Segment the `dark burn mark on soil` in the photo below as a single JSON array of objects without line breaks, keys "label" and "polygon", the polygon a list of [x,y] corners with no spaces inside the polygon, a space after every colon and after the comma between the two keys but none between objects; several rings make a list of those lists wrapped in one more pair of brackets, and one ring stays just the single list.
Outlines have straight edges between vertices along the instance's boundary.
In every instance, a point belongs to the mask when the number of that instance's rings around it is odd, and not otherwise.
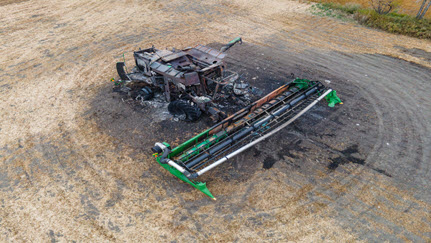
[{"label": "dark burn mark on soil", "polygon": [[373,170],[386,176],[391,177],[393,176],[384,170],[376,168],[372,168]]},{"label": "dark burn mark on soil", "polygon": [[[286,156],[293,159],[297,159],[299,157],[292,153],[293,151],[302,153],[306,153],[309,149],[300,145],[302,142],[301,138],[291,143],[286,146],[283,146],[276,154],[278,159],[283,160],[285,156]],[[277,161],[277,160],[270,156],[268,156],[264,159],[263,164],[263,168],[265,169],[269,169],[273,167],[273,166]],[[299,165],[295,165],[296,167],[300,167]]]},{"label": "dark burn mark on soil", "polygon": [[[117,93],[113,93],[111,84],[107,83],[94,98],[90,108],[82,116],[88,120],[95,120],[100,129],[116,139],[116,143],[132,148],[132,154],[151,153],[149,149],[155,142],[166,141],[174,147],[211,126],[204,116],[196,122],[191,123],[185,122],[177,122],[170,118],[152,119],[168,109],[162,107],[157,108],[149,106],[139,107],[128,103],[126,99]],[[292,72],[298,77],[314,80],[331,80],[330,86],[336,88],[346,82],[341,78],[312,68],[300,58],[287,53],[280,55],[279,50],[245,43],[229,50],[229,54],[226,60],[230,69],[237,72],[254,87],[262,91],[262,96],[277,88],[282,84],[292,79]],[[274,151],[269,154],[265,151],[271,148],[264,145],[260,148],[253,148],[240,159],[237,164],[228,163],[213,171],[217,176],[221,176],[225,181],[243,181],[250,177],[250,173],[256,173],[255,167],[261,164],[264,169],[272,168],[277,161],[284,160],[291,164],[310,153],[314,152],[313,148],[304,147],[301,140],[296,137],[287,138],[280,133],[275,139],[283,142],[273,147]],[[341,134],[332,128],[325,132],[319,123],[324,123],[331,127],[341,127],[348,126],[340,115],[332,116],[340,108],[330,109],[323,104],[312,110],[314,115],[306,114],[299,121],[291,124],[290,128],[304,136],[320,138],[325,143],[331,143],[327,139],[334,140]],[[364,160],[353,158],[347,149],[346,155],[334,159],[329,167],[332,171],[341,164],[350,162],[364,164]],[[351,99],[356,98],[357,86],[350,84],[339,91],[346,96],[351,95]],[[363,154],[367,153],[368,147],[359,141],[351,143],[357,143],[362,149]],[[207,45],[217,49],[222,45],[215,43]],[[331,123],[326,123],[321,117],[331,117]],[[113,205],[115,201],[108,201],[107,206]],[[204,178],[211,181],[211,173]],[[230,165],[234,169],[225,171]],[[363,113],[362,109],[354,112]],[[339,156],[343,153],[335,153]]]},{"label": "dark burn mark on soil", "polygon": [[253,157],[259,157],[259,156],[261,153],[261,151],[257,149],[255,148],[257,147],[252,147],[253,155]]},{"label": "dark burn mark on soil", "polygon": [[339,151],[342,155],[338,157],[334,158],[331,159],[332,162],[326,167],[332,171],[339,167],[337,166],[343,165],[348,163],[352,163],[366,166],[379,173],[389,177],[392,177],[392,175],[382,169],[372,167],[372,166],[365,164],[365,160],[363,159],[357,158],[352,155],[359,152],[358,147],[358,145],[353,145],[341,151]]},{"label": "dark burn mark on soil", "polygon": [[292,151],[299,152],[306,152],[310,149],[300,146],[300,145],[302,142],[302,140],[300,139],[293,143],[287,145],[289,146],[283,146],[281,150],[277,153],[277,156],[281,159],[283,159],[285,155],[286,156],[294,159],[298,157],[292,153]]},{"label": "dark burn mark on soil", "polygon": [[272,167],[276,162],[276,161],[273,157],[269,156],[268,156],[264,159],[263,163],[263,167],[264,169],[268,169],[272,168]]},{"label": "dark burn mark on soil", "polygon": [[351,163],[363,165],[365,164],[365,160],[353,157],[352,154],[360,152],[358,150],[358,145],[353,145],[339,152],[343,153],[341,154],[343,155],[332,159],[330,160],[333,161],[329,164],[327,168],[331,170],[334,170],[339,167],[337,166],[343,165],[349,163]]}]

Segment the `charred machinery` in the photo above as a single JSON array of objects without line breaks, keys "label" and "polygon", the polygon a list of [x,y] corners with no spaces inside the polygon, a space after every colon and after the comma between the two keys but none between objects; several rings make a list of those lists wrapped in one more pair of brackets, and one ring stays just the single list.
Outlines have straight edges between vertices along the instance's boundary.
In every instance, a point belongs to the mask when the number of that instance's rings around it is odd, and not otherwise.
[{"label": "charred machinery", "polygon": [[246,82],[241,81],[238,74],[227,69],[227,65],[224,59],[226,56],[225,52],[230,48],[237,43],[242,43],[242,39],[239,36],[218,50],[201,45],[180,50],[159,50],[153,47],[134,52],[134,59],[136,65],[129,74],[124,62],[118,62],[116,66],[120,79],[116,83],[126,90],[132,98],[138,98],[146,100],[153,98],[155,92],[162,92],[166,101],[170,103],[168,107],[169,112],[181,119],[187,121],[194,121],[198,119],[202,112],[207,113],[215,122],[226,118],[226,114],[217,108],[214,101],[220,98],[220,92],[228,90],[235,95],[241,96],[249,86]]},{"label": "charred machinery", "polygon": [[324,86],[321,82],[302,79],[297,79],[290,81],[258,100],[229,116],[217,108],[214,102],[223,97],[222,93],[228,90],[234,95],[240,96],[247,92],[248,83],[243,81],[237,73],[227,70],[227,66],[224,60],[226,51],[235,44],[242,42],[241,38],[236,38],[218,50],[200,45],[182,50],[158,50],[153,47],[133,52],[136,66],[129,74],[124,62],[117,63],[117,70],[121,80],[115,82],[132,97],[143,99],[151,99],[155,92],[163,93],[164,98],[169,104],[168,108],[171,113],[180,118],[187,121],[193,121],[198,119],[202,112],[207,113],[215,121],[219,122],[191,139],[173,148],[166,142],[157,142],[152,149],[153,155],[161,166],[180,179],[196,188],[211,198],[216,199],[207,188],[206,183],[198,181],[199,177],[235,156],[283,129],[309,110],[321,100],[326,99],[331,107],[341,102],[335,91]]}]

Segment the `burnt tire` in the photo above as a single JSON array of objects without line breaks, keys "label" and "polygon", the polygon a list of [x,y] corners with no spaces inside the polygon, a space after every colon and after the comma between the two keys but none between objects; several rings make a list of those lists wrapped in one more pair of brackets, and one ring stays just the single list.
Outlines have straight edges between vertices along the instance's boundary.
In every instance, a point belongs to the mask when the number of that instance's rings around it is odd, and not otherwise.
[{"label": "burnt tire", "polygon": [[117,72],[120,77],[121,80],[129,80],[129,79],[126,73],[125,68],[125,63],[123,62],[117,62],[116,65]]},{"label": "burnt tire", "polygon": [[130,94],[131,97],[136,100],[140,98],[140,99],[145,100],[149,100],[153,98],[154,96],[154,94],[151,89],[152,88],[146,87],[143,88],[137,91],[131,91]]},{"label": "burnt tire", "polygon": [[175,100],[170,103],[168,107],[168,111],[173,115],[181,120],[188,121],[194,121],[198,120],[201,114],[201,110],[195,105],[187,101],[183,100]]}]

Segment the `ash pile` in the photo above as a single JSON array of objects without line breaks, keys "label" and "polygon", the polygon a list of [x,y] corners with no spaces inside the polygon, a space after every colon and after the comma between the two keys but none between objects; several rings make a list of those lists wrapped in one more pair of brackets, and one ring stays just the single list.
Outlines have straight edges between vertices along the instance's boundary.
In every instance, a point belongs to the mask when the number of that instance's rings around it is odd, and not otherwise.
[{"label": "ash pile", "polygon": [[237,43],[243,43],[239,36],[218,50],[201,45],[186,48],[182,50],[159,50],[153,47],[133,52],[135,67],[129,72],[124,62],[117,62],[116,67],[120,78],[115,81],[114,91],[121,93],[128,103],[143,107],[150,106],[154,108],[167,110],[176,119],[186,121],[196,121],[204,114],[208,115],[214,123],[226,118],[230,114],[250,104],[261,96],[261,91],[256,88],[250,86],[248,82],[242,80],[239,74],[228,69],[225,61],[226,51]]}]

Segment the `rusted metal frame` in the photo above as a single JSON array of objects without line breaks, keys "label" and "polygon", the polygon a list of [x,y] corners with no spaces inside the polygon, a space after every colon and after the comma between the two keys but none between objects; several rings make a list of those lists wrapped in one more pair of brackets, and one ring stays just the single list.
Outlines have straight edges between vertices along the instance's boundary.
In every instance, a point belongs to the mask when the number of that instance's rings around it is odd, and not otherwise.
[{"label": "rusted metal frame", "polygon": [[165,97],[167,102],[170,102],[170,94],[169,79],[168,77],[164,77],[164,82],[165,90],[164,88]]},{"label": "rusted metal frame", "polygon": [[[216,81],[216,87],[214,91],[213,98],[214,101],[215,99],[217,95],[217,94],[220,84],[221,83]],[[224,75],[223,74],[223,68],[224,67],[220,66],[220,71],[221,75],[220,76]]]},{"label": "rusted metal frame", "polygon": [[222,128],[224,128],[230,125],[238,115],[243,115],[235,120],[238,120],[249,113],[253,112],[253,111],[280,94],[285,91],[290,87],[290,83],[282,86],[260,99],[256,101],[247,107],[242,109],[239,111],[228,117],[220,123],[216,125],[218,127],[214,127],[209,131],[210,135],[211,135],[217,132]]}]

